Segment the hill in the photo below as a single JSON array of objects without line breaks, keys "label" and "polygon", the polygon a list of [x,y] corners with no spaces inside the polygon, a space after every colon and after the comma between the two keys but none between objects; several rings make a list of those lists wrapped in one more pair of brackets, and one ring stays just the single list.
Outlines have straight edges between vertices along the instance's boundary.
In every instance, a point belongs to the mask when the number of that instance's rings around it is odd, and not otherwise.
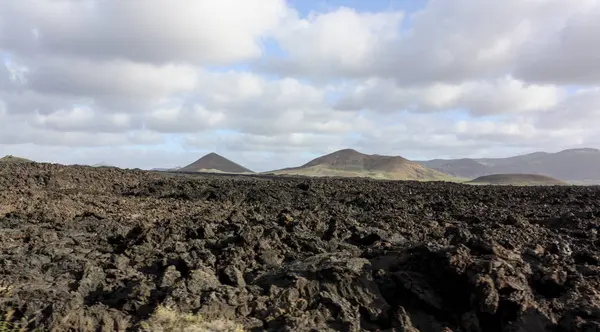
[{"label": "hill", "polygon": [[29,159],[17,157],[11,155],[7,155],[1,158],[0,159],[0,163],[30,163],[34,161],[29,160]]},{"label": "hill", "polygon": [[177,171],[181,169],[181,167],[176,167],[172,168],[152,168],[151,171],[166,172],[172,172]]},{"label": "hill", "polygon": [[317,158],[299,167],[288,168],[269,172],[269,174],[290,175],[319,176],[358,177],[365,177],[381,179],[400,180],[453,180],[451,176],[435,170],[427,168],[419,164],[398,156],[369,155],[350,149],[344,149]]},{"label": "hill", "polygon": [[419,162],[425,166],[453,176],[467,178],[471,179],[475,177],[486,175],[490,173],[488,166],[472,159],[467,158],[451,160],[436,159],[426,162]]},{"label": "hill", "polygon": [[535,174],[494,174],[479,177],[466,183],[479,184],[504,185],[518,185],[525,186],[529,185],[536,186],[561,185],[568,185],[564,182],[547,176]]},{"label": "hill", "polygon": [[447,159],[449,160],[436,159],[427,161],[416,161],[422,165],[455,176],[472,179],[483,175],[517,173],[546,175],[563,181],[584,183],[600,181],[600,150],[589,148],[569,149],[554,153],[542,152],[537,152],[529,154],[504,158]]},{"label": "hill", "polygon": [[116,167],[114,166],[113,166],[105,162],[102,162],[98,163],[91,165],[93,167]]},{"label": "hill", "polygon": [[223,173],[253,173],[252,171],[238,164],[215,153],[209,153],[196,161],[178,170],[180,172],[200,172]]}]

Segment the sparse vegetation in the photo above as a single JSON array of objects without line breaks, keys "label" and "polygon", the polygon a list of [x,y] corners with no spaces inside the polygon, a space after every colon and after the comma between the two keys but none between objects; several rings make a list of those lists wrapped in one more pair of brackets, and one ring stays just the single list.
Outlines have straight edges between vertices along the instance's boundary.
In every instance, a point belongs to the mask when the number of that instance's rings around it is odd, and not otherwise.
[{"label": "sparse vegetation", "polygon": [[[10,309],[0,315],[0,332],[18,332],[41,331],[41,329],[33,329],[27,328],[32,321],[25,318],[17,319],[15,317],[15,310]],[[0,289],[0,295],[2,292]]]},{"label": "sparse vegetation", "polygon": [[159,306],[151,317],[140,324],[143,331],[154,332],[239,332],[244,332],[242,325],[230,320],[225,319],[207,320],[200,314],[182,313],[175,309],[165,306]]},{"label": "sparse vegetation", "polygon": [[24,158],[14,156],[10,155],[3,156],[5,157],[0,158],[0,163],[28,163],[32,162],[31,160]]}]

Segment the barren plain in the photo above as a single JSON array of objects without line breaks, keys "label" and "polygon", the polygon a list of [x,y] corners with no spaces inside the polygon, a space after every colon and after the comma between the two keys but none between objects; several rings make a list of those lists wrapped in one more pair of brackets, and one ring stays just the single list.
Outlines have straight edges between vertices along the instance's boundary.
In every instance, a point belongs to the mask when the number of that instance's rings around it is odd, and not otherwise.
[{"label": "barren plain", "polygon": [[600,331],[600,266],[598,228],[600,221],[600,187],[575,186],[531,187],[476,186],[445,182],[385,181],[362,179],[292,178],[200,175],[190,176],[111,168],[9,163],[0,166],[0,315],[9,316],[11,325],[46,331],[115,331],[162,330],[155,314],[168,310],[192,331],[592,331]]}]

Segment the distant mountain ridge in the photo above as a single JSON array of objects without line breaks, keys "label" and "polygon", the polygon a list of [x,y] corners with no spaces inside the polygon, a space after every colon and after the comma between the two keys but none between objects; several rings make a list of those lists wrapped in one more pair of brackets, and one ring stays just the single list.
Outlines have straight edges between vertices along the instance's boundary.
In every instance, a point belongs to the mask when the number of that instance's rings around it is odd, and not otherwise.
[{"label": "distant mountain ridge", "polygon": [[417,162],[424,166],[455,176],[473,179],[485,175],[522,173],[543,175],[565,181],[586,182],[584,181],[600,182],[600,150],[591,148],[580,148],[578,149],[569,149],[553,153],[543,152],[536,152],[528,154],[504,158],[479,158],[447,159],[437,159]]},{"label": "distant mountain ridge", "polygon": [[179,169],[178,172],[212,172],[235,173],[252,173],[254,172],[234,162],[215,153],[209,153],[192,163],[186,166]]},{"label": "distant mountain ridge", "polygon": [[266,173],[279,174],[317,176],[367,177],[373,178],[403,180],[445,180],[450,178],[447,174],[428,168],[399,156],[367,155],[352,149],[343,149],[314,159],[299,167],[294,167],[268,172]]}]

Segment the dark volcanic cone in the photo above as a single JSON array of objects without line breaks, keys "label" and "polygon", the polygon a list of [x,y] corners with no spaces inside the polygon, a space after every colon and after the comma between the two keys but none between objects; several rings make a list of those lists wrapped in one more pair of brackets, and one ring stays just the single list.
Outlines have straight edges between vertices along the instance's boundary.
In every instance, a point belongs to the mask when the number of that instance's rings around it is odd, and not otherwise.
[{"label": "dark volcanic cone", "polygon": [[252,171],[238,164],[215,153],[209,153],[191,164],[178,170],[181,172],[208,172],[212,171],[228,173],[253,173]]}]

